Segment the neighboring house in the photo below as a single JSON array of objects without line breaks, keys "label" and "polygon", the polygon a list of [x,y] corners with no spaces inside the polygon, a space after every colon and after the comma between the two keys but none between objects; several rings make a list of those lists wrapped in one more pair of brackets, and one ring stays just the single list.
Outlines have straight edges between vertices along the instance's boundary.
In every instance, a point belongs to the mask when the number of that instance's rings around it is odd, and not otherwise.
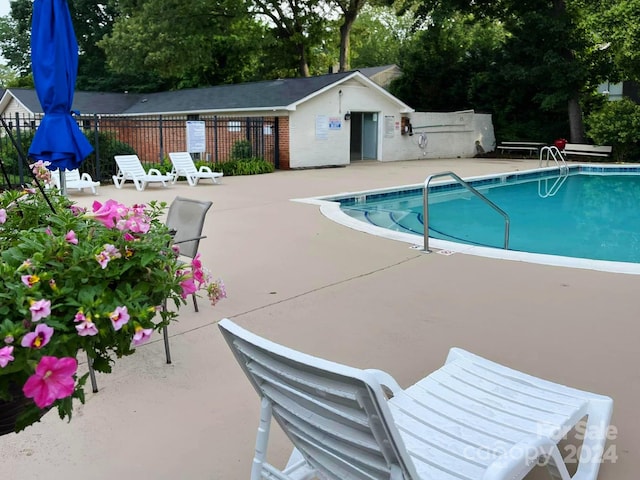
[{"label": "neighboring house", "polygon": [[616,83],[608,82],[603,83],[598,86],[597,91],[602,94],[607,96],[610,101],[620,100],[625,97],[630,99],[636,103],[640,103],[640,95],[638,83],[631,81],[624,81]]},{"label": "neighboring house", "polygon": [[[305,78],[284,79],[146,94],[76,92],[72,109],[80,112],[79,120],[89,122],[96,116],[106,120],[110,115],[134,119],[146,118],[181,119],[187,121],[224,117],[229,131],[240,131],[242,118],[265,118],[263,133],[277,137],[278,168],[302,168],[347,165],[351,162],[364,159],[388,161],[440,156],[466,157],[475,155],[478,141],[485,150],[490,150],[494,142],[490,115],[477,115],[470,111],[447,114],[420,114],[382,88],[399,72],[395,65]],[[15,114],[38,117],[43,112],[34,89],[7,89],[0,101],[0,114],[7,119],[17,118]],[[166,151],[186,149],[184,135],[172,144],[165,143],[162,148]],[[408,134],[412,123],[415,131],[429,134],[428,142],[425,134],[419,138]],[[207,140],[205,153],[210,159],[214,142]],[[131,143],[128,135],[119,134],[119,140]],[[227,119],[236,116],[238,121]]]},{"label": "neighboring house", "polygon": [[395,64],[382,66],[362,68],[357,70],[359,71],[375,83],[388,91],[391,82],[402,75],[402,70]]}]

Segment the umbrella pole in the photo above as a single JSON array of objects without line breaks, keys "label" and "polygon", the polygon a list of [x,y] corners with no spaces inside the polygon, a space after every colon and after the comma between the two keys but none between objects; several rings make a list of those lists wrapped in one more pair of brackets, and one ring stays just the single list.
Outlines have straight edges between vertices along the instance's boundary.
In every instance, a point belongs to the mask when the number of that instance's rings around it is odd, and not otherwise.
[{"label": "umbrella pole", "polygon": [[67,195],[67,181],[66,177],[67,175],[67,171],[62,168],[57,169],[60,170],[58,173],[60,176],[60,193],[66,197]]}]

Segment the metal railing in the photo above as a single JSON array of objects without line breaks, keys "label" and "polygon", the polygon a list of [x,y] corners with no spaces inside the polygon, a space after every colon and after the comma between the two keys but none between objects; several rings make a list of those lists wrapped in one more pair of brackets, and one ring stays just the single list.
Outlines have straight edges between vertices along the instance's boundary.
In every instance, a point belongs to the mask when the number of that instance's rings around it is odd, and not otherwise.
[{"label": "metal railing", "polygon": [[568,169],[564,156],[560,150],[555,146],[545,146],[540,150],[539,161],[539,167],[542,167],[543,160],[547,161],[545,167],[549,167],[549,161],[552,160],[554,161],[556,166],[558,166],[561,170]]},{"label": "metal railing", "polygon": [[501,215],[502,215],[505,221],[504,248],[506,250],[508,249],[509,239],[510,219],[507,213],[468,183],[451,171],[447,171],[431,175],[425,179],[423,190],[423,202],[424,232],[423,236],[424,240],[423,246],[423,251],[430,252],[429,247],[429,219],[428,196],[429,184],[432,179],[441,177],[450,176],[460,184],[471,192]]}]

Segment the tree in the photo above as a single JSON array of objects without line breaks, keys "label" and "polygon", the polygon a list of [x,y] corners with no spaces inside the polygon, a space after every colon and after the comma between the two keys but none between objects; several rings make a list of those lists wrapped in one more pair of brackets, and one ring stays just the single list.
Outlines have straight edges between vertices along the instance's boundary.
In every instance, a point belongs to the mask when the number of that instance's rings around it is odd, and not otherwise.
[{"label": "tree", "polygon": [[282,42],[280,46],[283,50],[285,63],[287,58],[294,58],[297,62],[297,69],[300,76],[307,77],[311,75],[309,64],[311,48],[321,44],[326,31],[328,14],[327,5],[319,0],[251,0],[250,12],[258,18],[263,17],[267,19],[267,26],[272,30],[274,37]]},{"label": "tree", "polygon": [[0,88],[6,89],[14,85],[17,80],[18,76],[16,72],[8,66],[0,64]]},{"label": "tree", "polygon": [[412,35],[412,27],[414,20],[413,14],[409,12],[402,15],[397,15],[392,7],[365,5],[353,25],[352,34],[353,39],[350,43],[350,64],[353,68],[368,67],[398,63],[401,51],[408,43]]},{"label": "tree", "polygon": [[499,81],[504,80],[502,88],[515,89],[527,95],[528,108],[540,109],[540,115],[555,115],[558,108],[563,108],[568,121],[572,142],[584,143],[584,127],[582,121],[582,102],[596,83],[604,79],[607,72],[607,63],[591,28],[594,16],[598,15],[601,4],[579,0],[477,0],[426,0],[418,10],[422,18],[431,18],[435,25],[447,19],[454,12],[471,13],[478,21],[489,19],[500,22],[508,34],[500,60],[495,66],[494,75]]},{"label": "tree", "polygon": [[0,51],[10,67],[20,76],[25,76],[29,75],[31,70],[30,55],[30,33],[31,3],[27,0],[19,0],[11,2],[11,15],[0,18]]},{"label": "tree", "polygon": [[484,73],[494,68],[493,64],[498,53],[502,49],[506,37],[506,33],[500,23],[489,19],[476,19],[473,15],[452,12],[448,19],[442,19],[424,29],[418,31],[404,46],[400,52],[400,65],[404,75],[392,83],[391,91],[405,102],[420,110],[427,111],[446,111],[475,108],[477,99],[473,98],[475,85],[479,83]]},{"label": "tree", "polygon": [[342,22],[340,26],[340,38],[339,61],[339,71],[342,72],[350,70],[350,60],[349,56],[350,52],[350,33],[358,15],[361,10],[366,3],[366,0],[334,0],[334,1],[342,13]]},{"label": "tree", "polygon": [[592,28],[600,34],[599,38],[601,50],[606,50],[615,69],[616,77],[607,80],[631,80],[640,81],[640,0],[607,0],[602,2],[602,7],[599,15],[593,17]]},{"label": "tree", "polygon": [[[130,75],[120,75],[109,70],[104,52],[97,46],[97,40],[110,32],[114,21],[118,17],[117,0],[108,0],[97,3],[91,0],[68,0],[69,8],[79,48],[78,73],[75,87],[80,90],[97,91],[120,91],[127,90],[134,91],[156,89],[160,84],[157,78],[145,71]],[[33,86],[31,75],[30,41],[32,10],[32,0],[12,0],[11,5],[11,15],[0,19],[0,48],[10,67],[17,72],[19,77],[13,84],[21,86]]]},{"label": "tree", "polygon": [[208,0],[149,0],[142,2],[121,2],[122,14],[116,20],[111,33],[98,42],[98,46],[105,50],[109,66],[119,73],[132,75],[137,72],[150,71],[162,78],[171,88],[184,88],[223,83],[239,82],[254,78],[256,69],[260,64],[260,40],[264,35],[264,28],[249,17],[244,4],[241,0],[225,0],[213,3]]}]

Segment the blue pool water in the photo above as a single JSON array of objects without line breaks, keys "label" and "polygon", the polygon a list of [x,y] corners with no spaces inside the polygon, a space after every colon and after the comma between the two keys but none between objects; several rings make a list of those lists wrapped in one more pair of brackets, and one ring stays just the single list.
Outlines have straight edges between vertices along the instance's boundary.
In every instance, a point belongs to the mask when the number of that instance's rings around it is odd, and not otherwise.
[{"label": "blue pool water", "polygon": [[[640,171],[632,168],[571,167],[569,175],[559,175],[559,171],[540,171],[523,175],[514,174],[471,181],[471,185],[507,213],[510,218],[509,250],[608,261],[640,263]],[[430,186],[429,201],[429,237],[472,245],[500,248],[504,247],[505,227],[504,218],[480,199],[456,184]],[[421,185],[397,191],[362,193],[350,197],[333,199],[340,202],[340,209],[350,216],[390,230],[423,235],[423,195]]]}]

